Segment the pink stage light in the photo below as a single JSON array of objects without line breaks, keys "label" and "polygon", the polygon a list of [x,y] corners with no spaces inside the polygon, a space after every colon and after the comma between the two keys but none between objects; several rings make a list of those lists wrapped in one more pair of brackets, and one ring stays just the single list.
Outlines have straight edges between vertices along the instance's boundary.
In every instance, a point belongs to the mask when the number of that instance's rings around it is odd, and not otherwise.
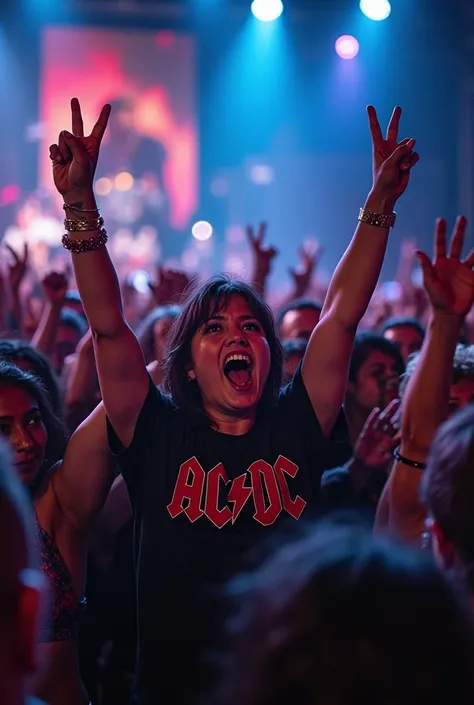
[{"label": "pink stage light", "polygon": [[347,60],[351,60],[355,58],[359,52],[359,44],[356,38],[350,35],[343,35],[338,38],[335,44],[336,52],[341,59]]}]

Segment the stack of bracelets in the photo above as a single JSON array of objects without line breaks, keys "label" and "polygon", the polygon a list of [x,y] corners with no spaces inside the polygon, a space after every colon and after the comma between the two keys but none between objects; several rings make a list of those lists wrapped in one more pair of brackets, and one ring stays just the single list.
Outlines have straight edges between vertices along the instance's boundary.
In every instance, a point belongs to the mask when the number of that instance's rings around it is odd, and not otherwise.
[{"label": "stack of bracelets", "polygon": [[[67,231],[62,238],[62,244],[65,249],[76,254],[98,250],[106,244],[108,238],[107,233],[104,227],[104,219],[101,217],[98,209],[88,210],[75,206],[64,204],[63,208],[67,212],[68,210],[81,214],[81,220],[64,219],[64,226]],[[89,238],[77,240],[71,239],[68,233],[73,232],[94,232],[95,230],[96,234]],[[94,214],[95,217],[88,219],[90,214]]]}]

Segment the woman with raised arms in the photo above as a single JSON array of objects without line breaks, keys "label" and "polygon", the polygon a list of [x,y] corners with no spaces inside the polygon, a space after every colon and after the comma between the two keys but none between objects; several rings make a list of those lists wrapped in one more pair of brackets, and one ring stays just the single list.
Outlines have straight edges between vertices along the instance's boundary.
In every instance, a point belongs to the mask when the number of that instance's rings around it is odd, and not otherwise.
[{"label": "woman with raised arms", "polygon": [[138,652],[135,691],[135,703],[191,704],[212,685],[213,674],[205,656],[215,643],[223,618],[216,597],[222,584],[240,568],[243,554],[286,522],[304,518],[316,504],[319,479],[328,459],[348,437],[341,413],[354,335],[374,291],[381,268],[391,227],[395,222],[394,205],[408,185],[411,168],[418,159],[413,140],[397,141],[401,109],[394,110],[385,140],[373,108],[368,108],[373,145],[373,186],[360,215],[357,230],[333,276],[318,325],[291,384],[280,392],[282,356],[271,312],[250,286],[221,275],[192,290],[171,330],[165,382],[169,395],[162,394],[150,379],[138,341],[124,319],[118,279],[105,245],[107,238],[93,192],[93,178],[110,111],[105,105],[90,136],[85,137],[79,101],[72,99],[72,133],[60,132],[58,143],[50,147],[55,185],[64,199],[66,217],[63,244],[71,252],[79,291],[93,334],[100,386],[109,424],[109,442],[120,463],[134,510],[138,613]]}]

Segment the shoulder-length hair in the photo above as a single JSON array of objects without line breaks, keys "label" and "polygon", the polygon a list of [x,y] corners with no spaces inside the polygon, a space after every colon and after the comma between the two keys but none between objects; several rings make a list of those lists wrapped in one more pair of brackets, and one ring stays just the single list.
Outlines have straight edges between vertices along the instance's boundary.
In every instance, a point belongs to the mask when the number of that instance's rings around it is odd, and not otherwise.
[{"label": "shoulder-length hair", "polygon": [[251,286],[238,279],[223,275],[212,278],[205,283],[194,287],[182,305],[182,310],[173,323],[169,335],[168,355],[164,365],[165,375],[164,388],[171,396],[175,405],[186,411],[197,421],[210,422],[203,409],[201,394],[197,383],[189,379],[188,373],[191,363],[191,342],[195,334],[206,320],[216,315],[226,307],[232,297],[239,296],[246,301],[251,311],[262,327],[269,346],[271,359],[269,375],[259,405],[259,412],[263,412],[276,404],[281,385],[282,367],[282,349],[277,335],[272,311]]},{"label": "shoulder-length hair", "polygon": [[53,465],[63,458],[67,443],[67,436],[64,424],[53,412],[48,395],[41,381],[31,374],[25,372],[12,363],[0,361],[0,390],[10,387],[20,388],[30,396],[37,403],[43,423],[47,432],[47,442],[44,463],[40,470],[38,479],[33,482],[36,488],[41,480]]}]

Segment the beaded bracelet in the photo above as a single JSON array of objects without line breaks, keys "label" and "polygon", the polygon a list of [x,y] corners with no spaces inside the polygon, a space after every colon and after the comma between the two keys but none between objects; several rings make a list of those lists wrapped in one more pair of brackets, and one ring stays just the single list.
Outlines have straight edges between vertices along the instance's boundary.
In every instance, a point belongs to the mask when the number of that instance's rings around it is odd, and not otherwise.
[{"label": "beaded bracelet", "polygon": [[393,454],[395,459],[399,462],[408,466],[418,469],[422,470],[426,469],[426,463],[412,460],[403,456],[399,452],[399,448],[396,448]]},{"label": "beaded bracelet", "polygon": [[101,216],[92,220],[80,220],[78,221],[67,219],[64,220],[64,226],[67,231],[72,232],[83,232],[100,230],[104,224],[104,220]]},{"label": "beaded bracelet", "polygon": [[101,228],[98,232],[98,234],[86,239],[77,240],[71,239],[68,233],[65,233],[62,238],[62,244],[65,249],[74,254],[78,254],[86,252],[90,252],[98,250],[106,244],[108,239],[106,228]]}]

